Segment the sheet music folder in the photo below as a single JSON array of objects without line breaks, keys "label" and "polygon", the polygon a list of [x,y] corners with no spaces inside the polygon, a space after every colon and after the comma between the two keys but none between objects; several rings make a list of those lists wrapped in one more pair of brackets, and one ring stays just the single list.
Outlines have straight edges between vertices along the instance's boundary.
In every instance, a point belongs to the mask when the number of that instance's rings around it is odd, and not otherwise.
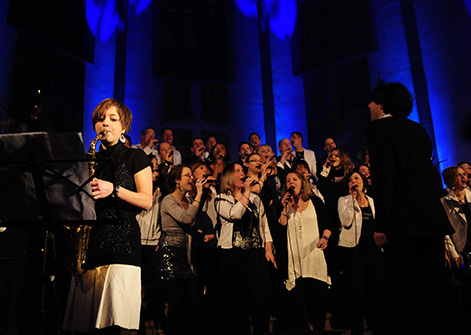
[{"label": "sheet music folder", "polygon": [[0,135],[0,202],[1,206],[0,215],[0,226],[6,227],[15,223],[44,222],[73,225],[84,224],[91,224],[96,221],[95,206],[91,194],[87,162],[81,133],[55,133],[37,132],[6,135]]}]

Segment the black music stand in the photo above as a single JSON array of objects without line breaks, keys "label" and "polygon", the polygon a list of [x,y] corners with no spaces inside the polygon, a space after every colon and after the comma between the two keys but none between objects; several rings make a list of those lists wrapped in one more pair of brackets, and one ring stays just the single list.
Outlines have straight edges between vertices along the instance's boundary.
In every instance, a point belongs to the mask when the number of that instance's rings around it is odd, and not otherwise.
[{"label": "black music stand", "polygon": [[95,207],[91,194],[87,164],[81,134],[77,133],[48,133],[42,132],[7,135],[0,135],[0,203],[2,207],[0,214],[0,227],[6,227],[4,234],[8,232],[8,228],[21,225],[30,229],[41,227],[45,232],[43,267],[43,276],[44,280],[41,298],[41,310],[40,331],[42,335],[45,325],[45,294],[47,285],[55,281],[54,266],[48,266],[48,246],[54,245],[54,231],[62,224],[73,226],[84,224],[91,224],[96,221]]}]

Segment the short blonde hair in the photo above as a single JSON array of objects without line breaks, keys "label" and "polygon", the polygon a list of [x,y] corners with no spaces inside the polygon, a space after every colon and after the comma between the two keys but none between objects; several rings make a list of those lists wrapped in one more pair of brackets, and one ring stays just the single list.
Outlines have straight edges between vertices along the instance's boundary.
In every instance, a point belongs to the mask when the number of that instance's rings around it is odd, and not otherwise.
[{"label": "short blonde hair", "polygon": [[273,151],[270,145],[266,144],[263,144],[261,145],[257,148],[256,153],[259,154],[263,148],[268,148],[273,154]]},{"label": "short blonde hair", "polygon": [[95,108],[92,115],[92,122],[94,130],[96,124],[104,115],[109,108],[115,106],[117,110],[118,114],[120,118],[121,125],[125,133],[129,132],[131,128],[132,120],[132,114],[129,108],[123,103],[115,99],[111,98],[107,98],[98,104]]}]

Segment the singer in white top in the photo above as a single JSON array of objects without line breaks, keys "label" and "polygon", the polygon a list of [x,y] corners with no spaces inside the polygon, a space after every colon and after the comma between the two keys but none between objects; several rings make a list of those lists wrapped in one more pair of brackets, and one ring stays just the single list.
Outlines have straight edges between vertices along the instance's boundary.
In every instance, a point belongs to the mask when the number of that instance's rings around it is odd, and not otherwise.
[{"label": "singer in white top", "polygon": [[291,172],[286,176],[285,191],[282,199],[283,209],[278,222],[286,229],[286,247],[278,251],[285,255],[280,261],[284,266],[286,281],[286,288],[290,291],[290,295],[294,308],[292,318],[293,327],[297,329],[307,329],[311,325],[315,334],[322,334],[325,326],[327,289],[331,282],[324,253],[331,235],[331,224],[327,210],[321,199],[314,195],[309,184],[299,172]]},{"label": "singer in white top", "polygon": [[373,199],[366,195],[367,178],[356,170],[347,176],[349,195],[340,197],[338,201],[338,208],[339,216],[342,226],[339,239],[339,243],[347,292],[346,306],[350,319],[350,328],[353,335],[363,334],[365,309],[370,311],[369,324],[376,334],[384,331],[383,295],[384,291],[383,249],[376,245],[374,235],[375,208]]},{"label": "singer in white top", "polygon": [[269,267],[270,263],[276,264],[272,249],[272,240],[263,203],[257,195],[251,192],[251,185],[254,180],[246,177],[241,164],[231,163],[225,167],[221,177],[221,193],[215,198],[215,206],[221,223],[220,234],[218,241],[219,252],[219,301],[217,334],[233,335],[250,334],[250,322],[251,320],[254,335],[269,333],[270,307],[267,303],[270,299],[270,286]]}]

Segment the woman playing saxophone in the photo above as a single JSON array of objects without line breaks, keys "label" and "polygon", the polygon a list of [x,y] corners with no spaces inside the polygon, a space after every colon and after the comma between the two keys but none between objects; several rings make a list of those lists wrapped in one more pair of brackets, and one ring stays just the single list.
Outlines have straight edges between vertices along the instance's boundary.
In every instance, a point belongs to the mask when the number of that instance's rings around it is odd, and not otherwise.
[{"label": "woman playing saxophone", "polygon": [[92,195],[96,203],[97,222],[91,230],[85,267],[87,271],[75,279],[70,291],[64,326],[64,330],[83,331],[92,331],[96,329],[106,329],[114,334],[139,328],[139,317],[141,300],[140,275],[140,229],[135,215],[141,210],[150,208],[152,204],[152,173],[148,157],[141,151],[127,148],[120,139],[131,127],[132,114],[126,105],[114,99],[105,99],[95,109],[92,116],[94,130],[98,133],[104,132],[100,148],[96,154],[97,162],[94,166],[95,177],[91,182]]}]

